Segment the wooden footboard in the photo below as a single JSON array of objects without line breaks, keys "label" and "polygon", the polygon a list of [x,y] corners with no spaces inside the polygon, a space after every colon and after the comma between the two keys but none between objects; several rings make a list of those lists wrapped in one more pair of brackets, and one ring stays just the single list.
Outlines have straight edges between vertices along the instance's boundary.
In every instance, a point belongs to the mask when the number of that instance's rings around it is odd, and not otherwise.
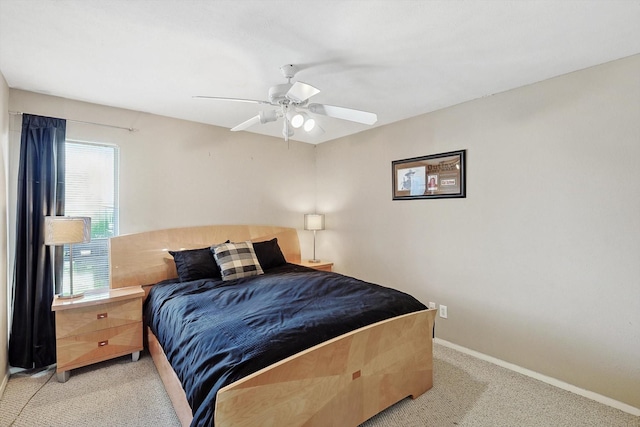
[{"label": "wooden footboard", "polygon": [[[263,426],[355,426],[408,396],[417,397],[433,386],[432,333],[436,310],[425,310],[382,321],[346,334],[306,350],[220,389],[217,396],[215,412],[216,427]],[[183,425],[191,423],[191,414],[185,414],[186,397],[173,370],[169,369],[163,351],[149,330],[149,346],[156,365]]]}]

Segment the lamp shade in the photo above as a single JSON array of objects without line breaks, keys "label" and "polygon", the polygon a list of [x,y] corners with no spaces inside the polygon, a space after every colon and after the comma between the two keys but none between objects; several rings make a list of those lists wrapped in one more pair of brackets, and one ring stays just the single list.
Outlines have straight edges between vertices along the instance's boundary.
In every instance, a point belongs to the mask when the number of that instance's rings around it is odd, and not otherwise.
[{"label": "lamp shade", "polygon": [[304,230],[325,230],[324,218],[324,214],[304,214]]},{"label": "lamp shade", "polygon": [[59,245],[81,243],[85,243],[90,241],[91,229],[91,217],[86,217],[47,216],[45,219],[45,234],[44,245]]}]

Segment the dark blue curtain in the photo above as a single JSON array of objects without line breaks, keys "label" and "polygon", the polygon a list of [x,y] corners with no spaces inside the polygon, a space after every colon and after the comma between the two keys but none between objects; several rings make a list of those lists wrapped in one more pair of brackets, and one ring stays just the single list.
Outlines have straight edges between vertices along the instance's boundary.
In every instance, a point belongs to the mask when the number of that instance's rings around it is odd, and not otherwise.
[{"label": "dark blue curtain", "polygon": [[62,256],[53,257],[49,246],[44,246],[44,217],[50,215],[64,215],[64,177],[66,121],[61,119],[23,114],[18,183],[16,229],[16,252],[13,285],[13,313],[9,345],[9,362],[11,366],[26,368],[36,368],[53,364],[56,360],[55,337],[55,318],[51,309],[54,293],[54,270],[58,276],[62,270],[59,265],[53,269],[53,258],[62,261]]}]

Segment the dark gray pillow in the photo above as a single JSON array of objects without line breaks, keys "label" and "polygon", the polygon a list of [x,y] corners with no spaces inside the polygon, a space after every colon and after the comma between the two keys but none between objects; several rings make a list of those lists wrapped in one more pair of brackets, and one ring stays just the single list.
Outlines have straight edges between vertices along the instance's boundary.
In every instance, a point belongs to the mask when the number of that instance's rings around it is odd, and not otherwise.
[{"label": "dark gray pillow", "polygon": [[178,251],[168,251],[173,256],[180,282],[185,282],[194,280],[211,278],[216,279],[221,279],[221,274],[211,251],[209,247],[204,248]]},{"label": "dark gray pillow", "polygon": [[258,242],[253,242],[253,247],[257,258],[263,270],[265,270],[286,264],[286,260],[278,244],[277,238],[274,238],[268,241]]}]

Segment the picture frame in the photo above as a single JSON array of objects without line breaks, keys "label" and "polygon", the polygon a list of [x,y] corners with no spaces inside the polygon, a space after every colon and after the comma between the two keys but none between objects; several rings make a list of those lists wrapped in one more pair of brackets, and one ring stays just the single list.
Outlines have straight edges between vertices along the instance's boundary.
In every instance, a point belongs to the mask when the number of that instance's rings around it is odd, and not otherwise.
[{"label": "picture frame", "polygon": [[466,198],[466,150],[454,151],[424,156],[392,161],[392,190],[393,200],[437,199],[446,198]]}]

